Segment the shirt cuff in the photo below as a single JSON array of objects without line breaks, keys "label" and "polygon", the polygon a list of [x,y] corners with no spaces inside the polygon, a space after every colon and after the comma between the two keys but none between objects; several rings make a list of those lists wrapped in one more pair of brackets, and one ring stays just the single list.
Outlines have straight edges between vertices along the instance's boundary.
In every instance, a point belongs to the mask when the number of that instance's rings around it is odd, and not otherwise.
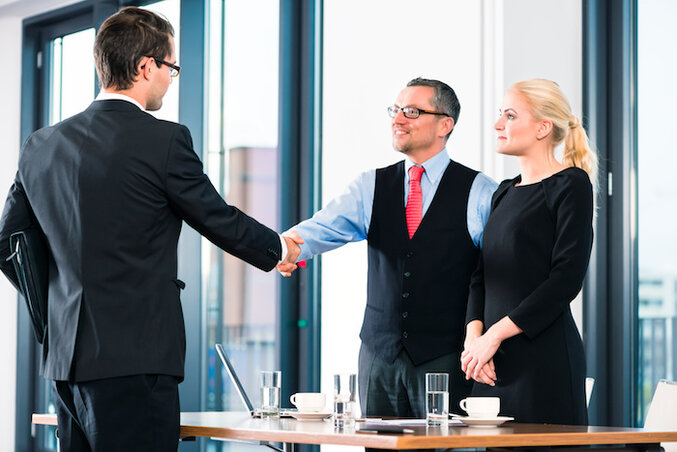
[{"label": "shirt cuff", "polygon": [[281,234],[279,234],[280,241],[281,245],[281,258],[279,262],[278,261],[278,265],[282,263],[286,258],[288,253],[288,251],[285,239],[283,238]]}]

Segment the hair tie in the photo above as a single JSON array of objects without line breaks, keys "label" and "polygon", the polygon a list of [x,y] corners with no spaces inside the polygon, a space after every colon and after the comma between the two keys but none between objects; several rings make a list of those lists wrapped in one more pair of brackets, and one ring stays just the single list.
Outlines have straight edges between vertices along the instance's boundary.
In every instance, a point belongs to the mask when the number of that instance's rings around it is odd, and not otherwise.
[{"label": "hair tie", "polygon": [[580,124],[578,118],[574,115],[572,115],[569,120],[568,126],[572,129],[578,127]]}]

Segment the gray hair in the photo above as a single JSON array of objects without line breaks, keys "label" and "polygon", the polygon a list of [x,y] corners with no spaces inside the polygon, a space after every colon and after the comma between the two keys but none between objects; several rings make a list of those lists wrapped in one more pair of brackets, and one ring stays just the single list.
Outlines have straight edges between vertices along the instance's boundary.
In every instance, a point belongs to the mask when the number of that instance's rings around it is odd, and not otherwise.
[{"label": "gray hair", "polygon": [[[437,110],[446,114],[454,120],[454,128],[457,123],[460,112],[460,103],[453,89],[448,85],[443,82],[436,80],[417,77],[407,83],[406,87],[421,86],[430,87],[434,89],[434,95],[432,101],[433,107]],[[448,139],[451,134],[450,131],[446,138]]]}]

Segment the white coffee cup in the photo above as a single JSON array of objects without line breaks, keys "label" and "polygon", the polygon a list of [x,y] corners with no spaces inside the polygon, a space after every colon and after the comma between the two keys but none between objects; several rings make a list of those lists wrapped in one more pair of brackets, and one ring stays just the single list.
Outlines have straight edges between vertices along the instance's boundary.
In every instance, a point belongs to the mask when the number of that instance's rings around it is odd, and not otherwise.
[{"label": "white coffee cup", "polygon": [[324,393],[295,393],[290,398],[290,402],[301,412],[318,412],[324,409],[326,405],[326,398]]},{"label": "white coffee cup", "polygon": [[498,416],[500,409],[500,397],[469,397],[460,401],[459,405],[463,410],[467,412],[469,417],[476,418],[490,418]]}]

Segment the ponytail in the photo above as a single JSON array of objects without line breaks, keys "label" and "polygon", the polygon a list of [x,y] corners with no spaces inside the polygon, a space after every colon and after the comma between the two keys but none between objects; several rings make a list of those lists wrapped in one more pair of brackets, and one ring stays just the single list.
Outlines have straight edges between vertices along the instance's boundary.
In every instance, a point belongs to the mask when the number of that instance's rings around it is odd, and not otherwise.
[{"label": "ponytail", "polygon": [[594,187],[597,188],[597,173],[598,165],[596,153],[592,150],[590,144],[586,131],[581,125],[579,120],[575,115],[571,115],[568,124],[568,128],[564,139],[563,164],[569,167],[577,167],[583,169],[588,175]]}]

